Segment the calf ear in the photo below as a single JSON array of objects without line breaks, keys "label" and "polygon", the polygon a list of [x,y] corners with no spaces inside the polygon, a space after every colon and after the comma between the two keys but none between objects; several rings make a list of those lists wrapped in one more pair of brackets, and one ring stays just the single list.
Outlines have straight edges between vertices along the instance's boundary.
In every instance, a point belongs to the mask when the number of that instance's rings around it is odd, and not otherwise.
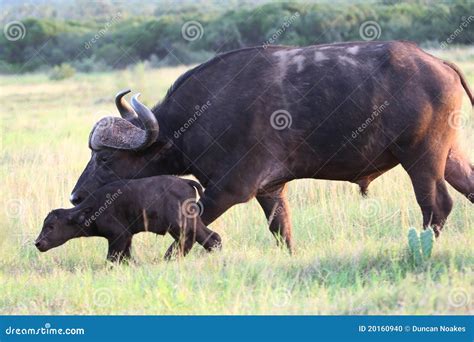
[{"label": "calf ear", "polygon": [[74,223],[81,225],[87,225],[88,227],[88,224],[86,224],[90,219],[91,213],[93,209],[91,208],[93,207],[88,207],[83,209],[82,209],[77,213],[76,214],[73,219],[74,221]]}]

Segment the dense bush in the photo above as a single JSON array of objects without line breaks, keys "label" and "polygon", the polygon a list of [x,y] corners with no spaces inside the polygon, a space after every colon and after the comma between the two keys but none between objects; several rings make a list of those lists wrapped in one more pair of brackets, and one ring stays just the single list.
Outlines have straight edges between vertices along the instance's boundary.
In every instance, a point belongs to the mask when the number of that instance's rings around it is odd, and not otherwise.
[{"label": "dense bush", "polygon": [[61,65],[56,66],[53,68],[49,77],[52,80],[61,80],[73,77],[75,75],[75,71],[76,71],[72,66],[66,63],[62,63]]},{"label": "dense bush", "polygon": [[[81,71],[87,72],[113,68],[122,68],[140,61],[145,61],[154,66],[201,62],[216,52],[247,46],[269,44],[305,45],[350,40],[361,40],[360,29],[364,22],[375,21],[380,28],[378,40],[403,39],[442,47],[448,38],[454,36],[453,42],[457,44],[471,44],[474,40],[474,25],[474,2],[469,0],[455,0],[449,3],[441,3],[421,0],[406,2],[387,1],[375,3],[341,4],[333,6],[329,3],[264,3],[258,6],[245,5],[224,12],[218,5],[194,6],[186,10],[164,11],[158,7],[151,16],[135,16],[112,7],[89,9],[92,13],[105,11],[104,16],[87,15],[80,20],[64,20],[40,18],[32,18],[21,20],[25,28],[24,38],[10,41],[5,34],[0,37],[0,73],[36,70],[40,67],[53,66],[68,63]],[[194,28],[198,30],[196,37],[185,37],[184,29],[190,21],[197,22]]]}]

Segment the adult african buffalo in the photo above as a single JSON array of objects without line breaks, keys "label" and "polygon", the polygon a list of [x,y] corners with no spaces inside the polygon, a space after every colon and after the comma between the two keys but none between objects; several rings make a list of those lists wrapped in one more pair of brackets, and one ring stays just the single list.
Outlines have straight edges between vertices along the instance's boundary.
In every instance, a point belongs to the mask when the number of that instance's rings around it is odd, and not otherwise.
[{"label": "adult african buffalo", "polygon": [[473,96],[459,68],[426,53],[410,42],[391,41],[387,42],[356,42],[322,45],[300,48],[277,46],[247,48],[222,54],[182,75],[169,90],[164,99],[151,110],[138,101],[138,94],[133,97],[130,106],[122,97],[130,91],[119,92],[115,100],[122,117],[111,117],[100,120],[92,130],[89,144],[93,154],[70,197],[73,204],[79,203],[95,188],[119,178],[138,178],[162,174],[193,175],[207,188],[201,200],[203,221],[207,226],[232,206],[256,197],[268,219],[271,232],[291,249],[291,226],[284,184],[294,179],[308,178],[349,181],[359,184],[364,193],[372,180],[400,163],[410,176],[417,200],[422,210],[424,227],[431,225],[438,235],[453,205],[444,180],[474,202],[474,168],[459,148],[455,124],[465,90],[473,104]]}]

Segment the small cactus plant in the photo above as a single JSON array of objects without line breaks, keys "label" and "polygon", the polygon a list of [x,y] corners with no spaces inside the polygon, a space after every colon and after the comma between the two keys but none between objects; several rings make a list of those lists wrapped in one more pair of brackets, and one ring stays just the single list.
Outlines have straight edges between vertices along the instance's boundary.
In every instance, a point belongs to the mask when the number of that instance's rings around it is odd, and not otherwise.
[{"label": "small cactus plant", "polygon": [[427,229],[420,233],[420,240],[422,253],[425,260],[430,258],[431,256],[432,251],[435,239],[433,230],[431,228],[427,228]]},{"label": "small cactus plant", "polygon": [[428,260],[431,256],[434,243],[434,233],[432,229],[428,228],[419,235],[416,229],[412,227],[409,229],[408,236],[408,243],[411,254],[416,265],[420,264],[424,261]]},{"label": "small cactus plant", "polygon": [[415,228],[413,228],[413,227],[409,229],[408,236],[408,243],[411,254],[414,260],[415,264],[420,264],[422,260],[421,247],[420,240],[418,234],[418,233]]}]

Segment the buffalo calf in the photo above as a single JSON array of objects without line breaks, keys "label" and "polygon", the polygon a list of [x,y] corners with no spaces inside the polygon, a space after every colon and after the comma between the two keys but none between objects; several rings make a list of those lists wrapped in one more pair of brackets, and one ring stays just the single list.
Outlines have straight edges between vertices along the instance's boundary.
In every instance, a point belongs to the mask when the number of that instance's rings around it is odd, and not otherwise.
[{"label": "buffalo calf", "polygon": [[199,183],[193,181],[171,176],[157,176],[154,177],[113,182],[98,189],[76,207],[69,209],[57,209],[50,212],[44,221],[43,228],[35,243],[36,247],[42,252],[61,245],[73,238],[93,236],[99,236],[107,239],[109,245],[107,259],[111,261],[123,261],[130,257],[132,238],[134,234],[147,231],[162,235],[170,233],[176,242],[165,253],[165,258],[169,259],[175,254],[186,255],[196,241],[209,251],[220,246],[220,236],[205,226],[199,217],[200,209],[196,201],[195,188],[202,196],[202,189]]}]

